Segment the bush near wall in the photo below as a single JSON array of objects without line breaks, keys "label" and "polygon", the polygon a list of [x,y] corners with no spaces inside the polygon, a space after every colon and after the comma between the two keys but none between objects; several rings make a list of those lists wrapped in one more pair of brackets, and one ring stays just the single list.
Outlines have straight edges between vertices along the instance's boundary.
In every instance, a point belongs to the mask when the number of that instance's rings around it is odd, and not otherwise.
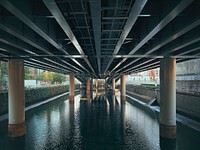
[{"label": "bush near wall", "polygon": [[63,85],[61,86],[57,86],[45,87],[37,88],[29,89],[25,89],[25,105],[27,106],[34,103],[44,100],[49,98],[66,92],[69,91],[69,86],[67,85],[68,86],[64,85]]},{"label": "bush near wall", "polygon": [[2,92],[0,94],[0,115],[5,114],[7,111],[8,113],[8,92],[6,91]]},{"label": "bush near wall", "polygon": [[[67,85],[61,85],[57,86],[43,87],[37,88],[25,89],[25,106],[29,106],[30,105],[47,99],[52,97],[69,91],[69,86]],[[4,114],[8,112],[8,92],[6,91],[0,93],[0,115]],[[79,89],[79,84],[77,84],[76,86],[75,84],[75,89]]]}]

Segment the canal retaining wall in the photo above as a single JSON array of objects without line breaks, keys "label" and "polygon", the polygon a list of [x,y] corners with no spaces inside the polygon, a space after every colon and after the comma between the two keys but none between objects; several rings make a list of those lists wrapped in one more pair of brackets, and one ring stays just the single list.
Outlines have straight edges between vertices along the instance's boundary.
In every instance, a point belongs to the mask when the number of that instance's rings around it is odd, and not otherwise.
[{"label": "canal retaining wall", "polygon": [[[47,87],[33,88],[25,89],[25,106],[28,106],[42,101],[47,99],[69,91],[69,86],[67,85],[62,85],[58,86],[53,86]],[[6,91],[0,93],[0,115],[6,114],[8,111],[8,92]],[[76,86],[75,84],[75,89],[78,89],[79,87],[78,83]]]},{"label": "canal retaining wall", "polygon": [[[200,86],[200,82],[196,81],[197,82],[189,81],[177,81],[176,104],[177,110],[177,112],[178,112],[189,117],[194,119],[200,121],[200,92],[199,88]],[[160,101],[160,92],[159,87],[150,87],[138,85],[129,85],[128,83],[127,88],[127,94],[132,96],[135,98],[147,103],[151,100],[155,98],[157,98],[158,102]]]},{"label": "canal retaining wall", "polygon": [[195,95],[199,95],[200,97],[200,80],[180,80],[182,81],[177,80],[176,83],[176,88],[177,92],[181,93],[185,93]]}]

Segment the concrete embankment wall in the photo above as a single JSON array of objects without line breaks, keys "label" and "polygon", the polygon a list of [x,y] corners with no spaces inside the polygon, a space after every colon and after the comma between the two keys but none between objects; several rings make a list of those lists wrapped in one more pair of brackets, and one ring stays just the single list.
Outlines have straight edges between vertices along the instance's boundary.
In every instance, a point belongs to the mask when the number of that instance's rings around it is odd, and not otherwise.
[{"label": "concrete embankment wall", "polygon": [[[25,106],[28,106],[42,101],[47,99],[69,91],[69,86],[67,85],[62,85],[58,86],[53,86],[47,87],[35,88],[25,89]],[[2,115],[8,113],[8,92],[6,91],[0,93],[0,115]],[[79,87],[79,85],[75,85],[75,89],[78,89]]]},{"label": "concrete embankment wall", "polygon": [[[176,100],[177,110],[178,112],[194,119],[200,121],[200,82],[198,81],[177,81],[177,89]],[[149,87],[137,85],[127,85],[127,94],[132,96],[142,101],[147,102],[150,100],[151,100],[156,97],[159,102],[160,100],[160,92],[159,87]],[[156,90],[157,94],[155,92]]]},{"label": "concrete embankment wall", "polygon": [[184,80],[184,81],[182,80],[180,81],[176,81],[176,88],[177,92],[190,94],[195,95],[196,95],[200,96],[200,80],[188,80],[190,81]]}]

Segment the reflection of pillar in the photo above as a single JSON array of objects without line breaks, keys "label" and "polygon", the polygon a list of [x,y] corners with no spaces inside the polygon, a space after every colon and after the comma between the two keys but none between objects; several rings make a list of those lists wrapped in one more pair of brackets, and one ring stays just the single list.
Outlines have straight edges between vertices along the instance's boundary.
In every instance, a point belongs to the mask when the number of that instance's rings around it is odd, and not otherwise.
[{"label": "reflection of pillar", "polygon": [[[69,116],[71,125],[73,125],[74,121],[74,104],[69,104]],[[73,126],[72,128],[74,128]],[[70,125],[70,127],[71,127],[71,126]]]},{"label": "reflection of pillar", "polygon": [[9,136],[13,137],[17,137],[22,136],[25,134],[25,105],[24,86],[24,61],[20,59],[10,59],[9,62],[8,69],[9,87],[8,94],[9,92],[9,121],[8,128]]},{"label": "reflection of pillar", "polygon": [[121,118],[123,129],[126,129],[126,105],[121,105]]},{"label": "reflection of pillar", "polygon": [[113,109],[115,111],[116,104],[116,100],[115,95],[112,95],[112,99]]},{"label": "reflection of pillar", "polygon": [[126,99],[126,80],[125,82],[126,77],[125,74],[122,74],[121,77],[121,102],[124,103]]},{"label": "reflection of pillar", "polygon": [[115,78],[113,78],[112,81],[112,92],[114,96],[115,94]]},{"label": "reflection of pillar", "polygon": [[69,98],[70,102],[74,102],[74,75],[69,75],[70,84],[69,87]]},{"label": "reflection of pillar", "polygon": [[87,91],[87,98],[89,101],[90,97],[90,78],[88,78],[87,81],[86,89]]},{"label": "reflection of pillar", "polygon": [[96,96],[98,96],[98,79],[96,79]]},{"label": "reflection of pillar", "polygon": [[176,136],[176,59],[174,58],[165,58],[160,61],[160,137],[169,138],[175,138]]}]

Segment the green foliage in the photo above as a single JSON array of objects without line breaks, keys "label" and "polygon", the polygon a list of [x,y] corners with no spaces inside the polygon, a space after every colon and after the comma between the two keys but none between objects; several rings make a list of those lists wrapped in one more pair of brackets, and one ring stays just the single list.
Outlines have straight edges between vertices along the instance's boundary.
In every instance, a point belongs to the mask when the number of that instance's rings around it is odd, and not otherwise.
[{"label": "green foliage", "polygon": [[8,75],[8,63],[6,62],[0,62],[0,86],[7,86],[7,79],[6,79]]},{"label": "green foliage", "polygon": [[61,83],[65,81],[66,80],[66,76],[62,74],[58,73],[53,73],[53,82],[57,82]]},{"label": "green foliage", "polygon": [[[25,105],[28,106],[35,103],[42,101],[55,96],[69,91],[69,85],[63,85],[59,86],[53,86],[47,87],[35,88],[25,89]],[[4,114],[8,112],[8,92],[6,91],[0,93],[0,115]],[[79,84],[76,84],[75,87],[75,89],[79,89]]]},{"label": "green foliage", "polygon": [[25,90],[25,94],[26,106],[32,104],[49,98],[66,92],[69,90],[69,86],[67,85],[64,85],[60,86],[53,86],[49,87],[33,88],[27,89]]},{"label": "green foliage", "polygon": [[[61,83],[65,81],[66,80],[66,76],[62,74],[58,73],[54,73],[46,71],[42,71],[41,75],[40,72],[38,75],[38,70],[34,68],[25,66],[24,68],[25,80],[38,80],[48,82],[56,82]],[[0,86],[5,86],[7,85],[8,69],[8,63],[6,62],[1,62],[0,65]]]},{"label": "green foliage", "polygon": [[42,74],[40,74],[36,76],[36,80],[43,81],[43,77]]},{"label": "green foliage", "polygon": [[155,84],[142,84],[140,85],[146,86],[155,87]]},{"label": "green foliage", "polygon": [[43,71],[41,75],[42,76],[42,80],[46,82],[51,82],[53,79],[53,73],[52,72],[44,71]]},{"label": "green foliage", "polygon": [[24,69],[25,75],[25,80],[30,80],[31,79],[30,76],[30,69],[29,68],[31,67],[26,67],[25,65]]}]

